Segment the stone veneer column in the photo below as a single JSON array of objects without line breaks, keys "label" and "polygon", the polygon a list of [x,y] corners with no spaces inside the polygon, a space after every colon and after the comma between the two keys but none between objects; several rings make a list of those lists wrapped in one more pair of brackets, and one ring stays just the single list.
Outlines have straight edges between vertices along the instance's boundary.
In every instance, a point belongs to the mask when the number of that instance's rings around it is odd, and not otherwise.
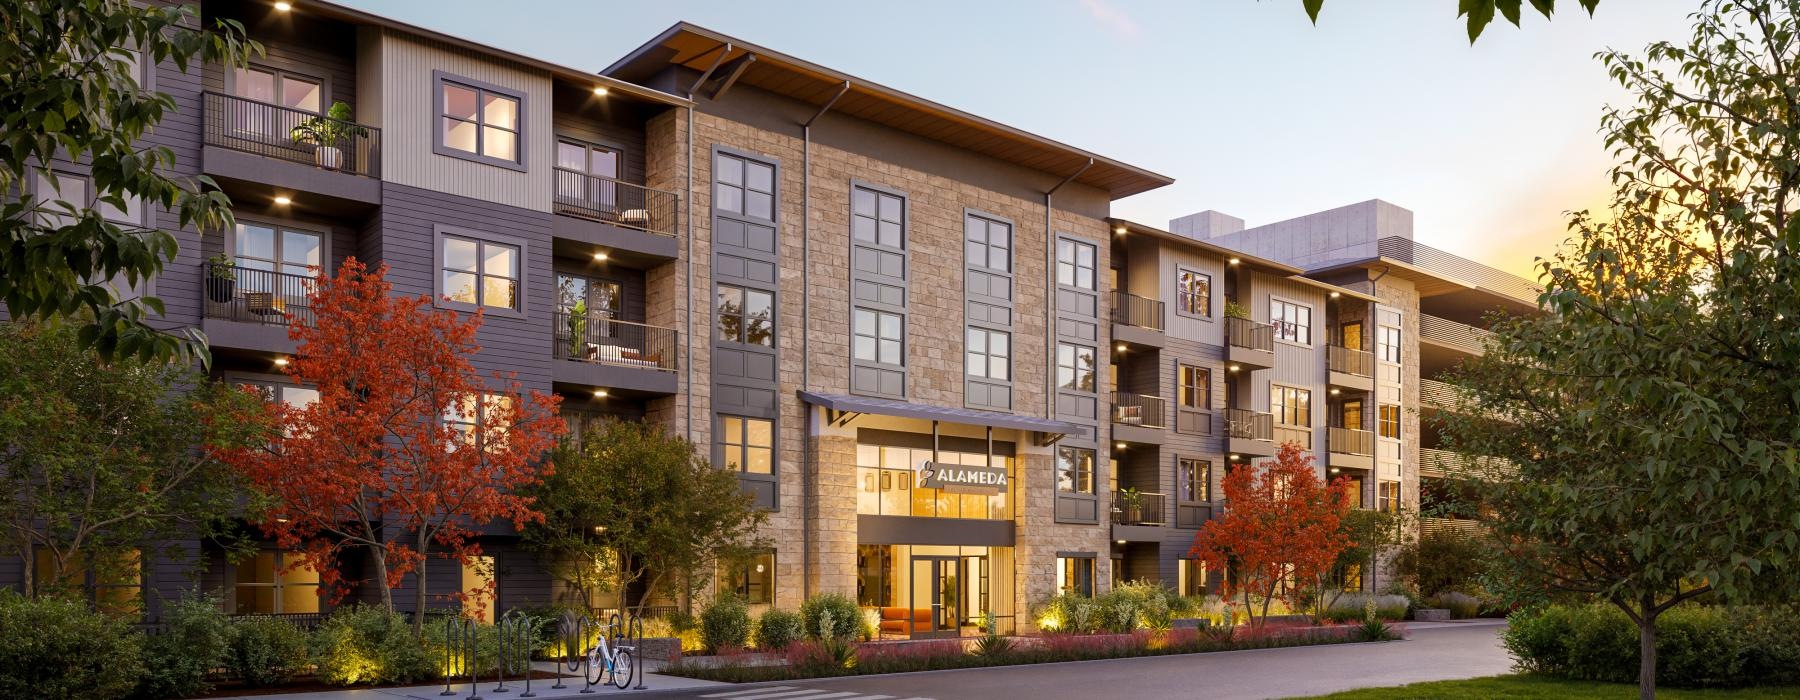
[{"label": "stone veneer column", "polygon": [[[811,530],[813,554],[810,569],[804,573],[813,593],[836,592],[854,598],[856,590],[857,524],[856,456],[857,444],[854,429],[831,427],[823,419],[822,411],[814,408],[806,421],[815,452],[815,477],[811,503],[807,504],[808,516],[803,526]],[[800,595],[797,584],[793,595]]]},{"label": "stone veneer column", "polygon": [[678,329],[682,348],[679,352],[678,389],[676,395],[649,401],[646,408],[646,418],[672,432],[685,435],[687,428],[686,406],[690,395],[685,349],[691,328],[684,327],[683,320],[689,316],[689,310],[681,303],[683,291],[688,288],[686,261],[689,255],[687,238],[689,198],[685,191],[687,168],[687,108],[671,108],[651,119],[646,125],[646,185],[650,188],[678,193],[680,197],[675,211],[680,254],[676,260],[650,269],[646,275],[646,324]]}]

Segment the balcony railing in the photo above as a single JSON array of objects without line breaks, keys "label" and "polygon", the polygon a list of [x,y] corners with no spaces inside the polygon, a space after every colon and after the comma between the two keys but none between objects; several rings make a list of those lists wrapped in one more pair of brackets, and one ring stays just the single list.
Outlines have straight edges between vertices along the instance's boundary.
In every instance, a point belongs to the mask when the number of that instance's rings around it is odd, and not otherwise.
[{"label": "balcony railing", "polygon": [[1123,392],[1114,392],[1112,396],[1112,423],[1139,426],[1150,428],[1166,428],[1166,400],[1160,397],[1141,395]]},{"label": "balcony railing", "polygon": [[1357,376],[1373,377],[1374,359],[1372,353],[1365,351],[1333,345],[1328,347],[1328,354],[1329,370]]},{"label": "balcony railing", "polygon": [[1450,477],[1463,478],[1481,478],[1502,476],[1515,472],[1516,468],[1510,461],[1500,458],[1488,456],[1471,458],[1463,454],[1447,450],[1430,448],[1420,448],[1420,472],[1422,476],[1442,478]]},{"label": "balcony railing", "polygon": [[1141,297],[1119,290],[1114,290],[1112,294],[1112,322],[1159,331],[1164,329],[1164,301]]},{"label": "balcony railing", "polygon": [[1438,408],[1449,408],[1455,406],[1457,391],[1454,385],[1432,379],[1420,379],[1420,400],[1422,405]]},{"label": "balcony railing", "polygon": [[220,93],[204,92],[204,139],[206,144],[346,173],[375,178],[380,178],[380,130],[375,127],[330,118],[315,113]]},{"label": "balcony railing", "polygon": [[1534,304],[1542,290],[1537,285],[1522,277],[1504,272],[1487,265],[1401,237],[1385,237],[1377,240],[1378,255],[1424,268],[1433,272],[1465,281],[1490,290],[1508,295],[1527,303]]},{"label": "balcony railing", "polygon": [[1421,338],[1461,349],[1473,354],[1482,354],[1485,350],[1486,343],[1492,336],[1492,332],[1484,329],[1430,315],[1420,314],[1420,330]]},{"label": "balcony railing", "polygon": [[1122,525],[1163,525],[1167,523],[1165,512],[1166,498],[1164,494],[1157,493],[1137,492],[1134,497],[1125,495],[1124,491],[1114,491],[1113,496],[1112,523]]},{"label": "balcony railing", "polygon": [[656,189],[611,178],[559,167],[553,170],[554,185],[553,202],[555,213],[595,220],[622,227],[668,236],[675,236],[678,197],[676,193]]},{"label": "balcony railing", "polygon": [[678,334],[677,330],[612,319],[597,313],[580,315],[558,310],[554,315],[554,358],[559,359],[673,372],[677,369]]},{"label": "balcony railing", "polygon": [[1228,437],[1240,439],[1273,440],[1273,417],[1270,413],[1253,411],[1248,409],[1228,408],[1225,412],[1226,429]]},{"label": "balcony railing", "polygon": [[1273,326],[1238,317],[1226,317],[1226,337],[1228,344],[1232,346],[1264,351],[1274,351],[1274,330]]},{"label": "balcony railing", "polygon": [[1463,538],[1476,536],[1481,533],[1480,521],[1465,519],[1433,518],[1420,517],[1419,521],[1420,535],[1433,534],[1442,534]]},{"label": "balcony railing", "polygon": [[1374,451],[1374,436],[1371,431],[1356,429],[1333,427],[1328,430],[1328,448],[1330,452],[1344,454],[1372,456]]},{"label": "balcony railing", "polygon": [[310,299],[316,284],[314,276],[276,272],[235,265],[224,265],[203,262],[202,281],[203,310],[206,318],[277,325],[312,325],[315,319]]}]

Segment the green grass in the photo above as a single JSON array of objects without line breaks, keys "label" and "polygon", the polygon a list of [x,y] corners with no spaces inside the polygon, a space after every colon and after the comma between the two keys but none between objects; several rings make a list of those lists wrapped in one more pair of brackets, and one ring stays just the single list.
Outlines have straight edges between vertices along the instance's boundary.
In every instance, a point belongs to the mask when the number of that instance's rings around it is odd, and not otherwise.
[{"label": "green grass", "polygon": [[[1574,698],[1601,700],[1633,700],[1639,696],[1636,685],[1567,680],[1531,675],[1505,675],[1465,680],[1419,683],[1395,687],[1355,690],[1316,697],[1331,700],[1437,700],[1508,698],[1528,700]],[[1707,690],[1658,689],[1657,697],[1672,700],[1757,700],[1800,697],[1800,687],[1770,687],[1745,689]]]}]

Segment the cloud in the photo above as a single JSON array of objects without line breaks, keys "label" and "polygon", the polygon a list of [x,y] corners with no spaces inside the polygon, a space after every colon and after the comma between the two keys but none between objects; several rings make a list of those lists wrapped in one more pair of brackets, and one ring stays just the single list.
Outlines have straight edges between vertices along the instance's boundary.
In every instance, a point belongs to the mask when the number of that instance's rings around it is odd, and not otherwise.
[{"label": "cloud", "polygon": [[1096,20],[1118,35],[1126,37],[1136,37],[1140,32],[1140,27],[1128,14],[1107,0],[1079,0],[1082,7]]}]

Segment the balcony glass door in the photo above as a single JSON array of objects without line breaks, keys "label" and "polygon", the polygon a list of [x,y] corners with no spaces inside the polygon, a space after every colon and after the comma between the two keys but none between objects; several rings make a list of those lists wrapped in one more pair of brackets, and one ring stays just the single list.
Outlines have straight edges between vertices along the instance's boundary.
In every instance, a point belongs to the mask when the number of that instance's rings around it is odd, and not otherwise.
[{"label": "balcony glass door", "polygon": [[559,178],[558,197],[582,201],[583,207],[604,215],[616,215],[620,209],[615,181],[619,176],[619,154],[616,150],[572,139],[559,139],[557,147],[557,167],[583,176]]},{"label": "balcony glass door", "polygon": [[957,556],[914,556],[911,560],[911,636],[915,638],[958,637],[961,605],[965,593],[959,582],[964,579],[958,577],[960,560]]},{"label": "balcony glass door", "polygon": [[243,300],[243,312],[262,320],[277,321],[284,310],[299,314],[308,313],[315,278],[324,271],[324,238],[320,233],[255,222],[239,220],[234,231],[234,274],[237,293]]},{"label": "balcony glass door", "polygon": [[[231,91],[237,97],[313,114],[322,114],[323,98],[322,80],[262,66],[249,66],[233,69]],[[259,109],[252,105],[243,105],[237,108],[232,123],[237,131],[244,135],[271,139],[288,137],[282,131],[281,126],[291,127],[297,124],[293,119],[282,119],[276,111],[265,108]]]},{"label": "balcony glass door", "polygon": [[558,309],[563,319],[557,332],[563,346],[570,349],[570,359],[597,359],[600,354],[609,350],[606,346],[621,345],[620,328],[612,322],[618,317],[623,299],[620,285],[614,282],[560,273],[557,277]]}]

